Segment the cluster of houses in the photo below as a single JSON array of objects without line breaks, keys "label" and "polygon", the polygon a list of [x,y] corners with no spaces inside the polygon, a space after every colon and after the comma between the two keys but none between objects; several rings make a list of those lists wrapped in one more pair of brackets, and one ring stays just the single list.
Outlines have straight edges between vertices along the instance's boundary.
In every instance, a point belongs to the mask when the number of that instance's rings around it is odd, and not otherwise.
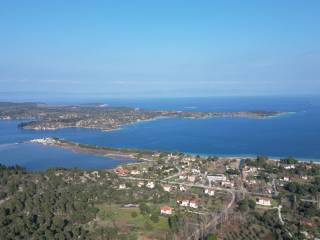
[{"label": "cluster of houses", "polygon": [[188,207],[196,209],[200,206],[200,200],[198,199],[190,199],[187,198],[183,199],[179,199],[176,201],[178,205],[182,206],[183,207]]}]

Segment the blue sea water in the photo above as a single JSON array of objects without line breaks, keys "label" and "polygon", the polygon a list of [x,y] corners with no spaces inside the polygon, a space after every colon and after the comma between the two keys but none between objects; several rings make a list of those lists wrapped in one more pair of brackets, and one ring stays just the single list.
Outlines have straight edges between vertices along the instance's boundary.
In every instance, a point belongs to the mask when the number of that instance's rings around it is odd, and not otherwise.
[{"label": "blue sea water", "polygon": [[[0,142],[4,147],[8,144],[42,137],[53,136],[84,143],[106,146],[160,150],[180,151],[197,154],[222,155],[264,155],[280,157],[293,156],[302,159],[320,159],[320,97],[315,97],[222,97],[210,98],[148,99],[127,99],[119,100],[97,99],[93,101],[118,106],[126,106],[150,109],[164,109],[188,111],[241,111],[264,110],[293,112],[290,114],[264,119],[235,118],[187,119],[174,118],[140,122],[135,124],[123,126],[121,130],[107,132],[91,129],[62,129],[51,131],[40,131],[26,130],[15,128],[19,121],[0,121]],[[84,156],[83,159],[88,159],[88,165],[81,165],[79,153],[73,153],[72,157],[67,150],[53,149],[42,146],[35,146],[16,145],[15,148],[2,150],[0,145],[0,161],[9,164],[21,163],[19,159],[32,159],[43,164],[49,162],[48,166],[57,166],[70,167],[69,163],[73,162],[76,166],[86,168],[103,168],[107,166],[96,162],[90,158],[95,156]],[[28,167],[37,168],[26,162],[22,162]],[[89,101],[84,99],[78,102],[84,103]],[[24,158],[24,152],[28,154]],[[58,159],[70,159],[65,161]]]}]

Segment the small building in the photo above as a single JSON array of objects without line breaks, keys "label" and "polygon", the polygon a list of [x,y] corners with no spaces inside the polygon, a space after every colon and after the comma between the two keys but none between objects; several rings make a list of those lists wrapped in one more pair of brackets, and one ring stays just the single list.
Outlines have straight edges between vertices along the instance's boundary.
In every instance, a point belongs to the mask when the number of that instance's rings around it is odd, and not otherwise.
[{"label": "small building", "polygon": [[272,204],[271,205],[271,200],[267,198],[263,198],[259,197],[260,198],[256,198],[256,204],[258,205],[267,206],[271,206]]},{"label": "small building", "polygon": [[119,189],[126,189],[126,184],[120,184],[119,187]]},{"label": "small building", "polygon": [[282,181],[289,182],[290,178],[286,176],[285,176],[281,179],[284,180]]},{"label": "small building", "polygon": [[210,196],[214,196],[215,192],[213,189],[207,189],[209,188],[205,189],[204,193],[205,191],[205,195],[206,194]]},{"label": "small building", "polygon": [[119,166],[121,167],[117,167],[115,170],[115,173],[119,176],[126,176],[128,174],[128,170],[123,168],[124,167]]},{"label": "small building", "polygon": [[214,175],[208,175],[207,178],[208,181],[210,186],[211,186],[211,183],[214,182],[218,182],[225,181],[227,180],[225,175],[223,174],[216,174]]},{"label": "small building", "polygon": [[165,206],[161,206],[160,209],[161,214],[168,215],[172,215],[173,212],[173,208],[167,205],[163,205]]},{"label": "small building", "polygon": [[189,205],[192,209],[193,208],[197,209],[199,206],[199,200],[190,200]]},{"label": "small building", "polygon": [[210,188],[206,188],[204,191],[204,193],[210,196],[214,196],[214,190]]},{"label": "small building", "polygon": [[190,202],[188,199],[183,199],[181,200],[177,200],[177,203],[181,206],[188,207]]},{"label": "small building", "polygon": [[154,182],[148,182],[146,186],[148,188],[153,189],[155,186]]},{"label": "small building", "polygon": [[185,180],[187,178],[187,174],[184,172],[180,174],[179,177],[180,180]]},{"label": "small building", "polygon": [[181,186],[180,184],[179,189],[181,192],[185,192],[186,191],[186,187],[182,185]]},{"label": "small building", "polygon": [[170,185],[163,185],[163,190],[167,192],[171,192],[172,188]]},{"label": "small building", "polygon": [[100,178],[99,172],[97,171],[92,171],[91,174],[92,175],[96,177],[96,178]]},{"label": "small building", "polygon": [[191,182],[195,182],[196,178],[196,176],[195,175],[192,175],[188,176],[188,181]]},{"label": "small building", "polygon": [[231,188],[235,187],[234,186],[234,183],[230,181],[222,181],[221,184],[222,187]]},{"label": "small building", "polygon": [[293,169],[295,169],[295,165],[293,164],[288,164],[290,165],[286,165],[285,164],[284,169],[288,170]]},{"label": "small building", "polygon": [[160,153],[158,151],[157,153],[153,153],[152,156],[153,157],[157,157],[155,158],[160,157]]},{"label": "small building", "polygon": [[139,181],[137,184],[138,187],[140,188],[144,186],[144,182],[143,181]]},{"label": "small building", "polygon": [[140,171],[138,170],[131,170],[130,174],[133,175],[139,175],[140,173]]},{"label": "small building", "polygon": [[191,171],[193,174],[200,174],[200,170],[195,168],[192,168]]}]

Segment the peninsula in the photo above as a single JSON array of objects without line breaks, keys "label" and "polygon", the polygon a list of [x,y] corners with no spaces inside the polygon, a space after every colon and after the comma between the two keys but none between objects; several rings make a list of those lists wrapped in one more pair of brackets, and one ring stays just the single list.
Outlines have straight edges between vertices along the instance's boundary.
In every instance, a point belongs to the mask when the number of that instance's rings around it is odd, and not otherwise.
[{"label": "peninsula", "polygon": [[285,114],[284,112],[270,111],[249,111],[227,112],[205,112],[161,110],[147,110],[138,108],[120,107],[114,107],[103,104],[77,105],[51,105],[36,103],[14,103],[2,102],[0,105],[0,120],[24,120],[28,119],[29,120],[18,125],[19,127],[36,130],[51,130],[63,128],[70,128],[74,127],[81,128],[93,128],[108,131],[117,129],[123,125],[135,123],[140,121],[149,120],[160,118],[186,118],[199,119],[217,117],[236,117],[259,118],[273,117]]}]

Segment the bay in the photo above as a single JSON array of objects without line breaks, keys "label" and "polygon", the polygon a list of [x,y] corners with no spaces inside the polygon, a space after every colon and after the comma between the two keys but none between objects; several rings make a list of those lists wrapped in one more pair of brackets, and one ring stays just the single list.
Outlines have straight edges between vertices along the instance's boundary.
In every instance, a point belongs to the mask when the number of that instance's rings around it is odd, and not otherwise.
[{"label": "bay", "polygon": [[[316,160],[320,159],[320,97],[246,97],[223,97],[221,98],[149,99],[94,99],[95,102],[105,103],[116,106],[126,106],[150,109],[163,109],[189,111],[246,111],[265,110],[291,112],[291,114],[287,114],[277,117],[263,119],[241,118],[180,119],[176,118],[140,122],[135,124],[122,126],[120,130],[105,132],[93,129],[79,129],[75,128],[46,131],[23,130],[16,127],[19,121],[0,121],[0,144],[5,145],[33,139],[52,136],[83,143],[105,146],[159,150],[181,151],[196,154],[219,155],[238,155],[242,156],[253,155],[265,155],[277,157],[293,156],[302,159],[309,159]],[[80,158],[77,152],[74,156],[63,155],[60,151],[68,150],[46,150],[23,146],[21,152],[29,153],[28,157],[32,159],[35,155],[44,162],[48,161],[50,166],[61,166],[70,167],[64,162],[55,159],[69,158],[69,163]],[[5,161],[12,164],[17,163],[15,153],[17,149],[13,148],[4,154],[0,151],[0,162]],[[86,168],[91,166],[99,168],[112,167],[104,165],[96,165],[92,156],[85,156],[89,165],[81,165],[80,160],[73,165]],[[46,151],[50,151],[51,160],[46,160]],[[90,99],[82,99],[83,104]],[[11,151],[11,155],[7,153]]]}]

